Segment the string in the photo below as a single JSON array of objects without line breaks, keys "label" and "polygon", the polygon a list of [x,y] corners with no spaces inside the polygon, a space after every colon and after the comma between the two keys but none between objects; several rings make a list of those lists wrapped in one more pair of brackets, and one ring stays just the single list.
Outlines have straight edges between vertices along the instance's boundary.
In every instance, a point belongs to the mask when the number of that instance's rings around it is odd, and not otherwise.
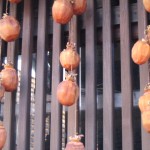
[{"label": "string", "polygon": [[8,0],[6,2],[6,7],[5,14],[8,15]]},{"label": "string", "polygon": [[77,133],[77,103],[75,106],[75,136]]},{"label": "string", "polygon": [[[149,36],[150,26],[148,25],[144,33],[145,35],[145,39],[150,46],[150,37]],[[150,58],[148,61],[148,86],[150,83]]]},{"label": "string", "polygon": [[[75,45],[74,46],[74,42],[73,39],[74,41],[73,34],[74,36],[74,31],[72,25],[72,21],[73,21],[72,19],[69,23],[69,39],[68,40],[71,47],[72,48],[74,49]],[[75,105],[75,113],[74,111],[75,115],[74,113],[75,117],[74,115],[75,119],[74,122],[75,120],[74,124],[75,122],[75,136],[77,133],[77,126],[78,120],[77,115],[78,111],[77,113],[78,109],[77,108],[77,103]],[[74,73],[73,67],[71,63],[71,72],[70,70],[71,76],[72,74],[75,81],[73,82],[76,82],[76,75]],[[75,101],[77,102],[77,100]]]},{"label": "string", "polygon": [[[78,120],[77,116],[78,112],[78,108],[77,110],[78,104],[77,103],[77,99],[76,99],[75,112],[75,135],[79,133],[77,133],[77,128],[78,124],[77,126]],[[76,79],[76,74],[74,74],[74,78],[75,82],[77,82]],[[72,65],[71,67],[71,71],[73,72]],[[75,53],[72,54],[74,54],[73,57],[75,57]],[[76,91],[78,92],[80,91]],[[80,93],[76,93],[78,94]]]},{"label": "string", "polygon": [[[0,67],[2,63],[1,60],[2,48],[2,39],[0,39]],[[1,85],[2,79],[2,74],[0,72],[0,88],[2,88],[2,83]],[[1,106],[1,102],[0,100],[0,104]],[[0,120],[0,122],[1,122],[1,121]]]},{"label": "string", "polygon": [[71,40],[71,20],[69,23],[69,32],[68,41],[70,44]]},{"label": "string", "polygon": [[[77,123],[78,123],[78,118],[77,118],[78,109],[77,108],[78,106],[77,106],[77,99],[76,99],[75,112],[74,113],[75,113],[75,135],[77,135]],[[74,74],[74,72],[73,72],[73,67],[71,63],[71,75],[73,75],[73,78],[74,78],[74,82],[76,82],[76,74]],[[73,50],[75,50],[75,44],[74,43],[71,43],[71,46],[72,46]],[[74,58],[75,57],[75,52],[73,52],[73,56],[72,56]],[[77,94],[79,94],[77,93]],[[72,32],[72,31],[71,31]],[[78,92],[78,91],[77,91]]]},{"label": "string", "polygon": [[[145,37],[144,42],[145,40],[148,44],[149,46],[150,44],[150,35],[149,34],[150,30],[150,26],[149,24],[144,32]],[[148,84],[147,87],[150,83],[150,58],[148,61]]]}]

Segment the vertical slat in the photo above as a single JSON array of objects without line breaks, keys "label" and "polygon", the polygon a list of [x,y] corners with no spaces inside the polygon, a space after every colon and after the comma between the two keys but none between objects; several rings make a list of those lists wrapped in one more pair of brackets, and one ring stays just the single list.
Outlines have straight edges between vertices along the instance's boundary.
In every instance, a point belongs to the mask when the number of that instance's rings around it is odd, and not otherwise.
[{"label": "vertical slat", "polygon": [[[138,0],[138,33],[139,39],[140,39],[144,38],[144,32],[146,28],[147,24],[147,16],[145,11],[143,5],[142,1]],[[143,94],[145,85],[147,84],[148,80],[148,65],[147,63],[145,64],[140,66],[140,90],[142,96]],[[150,144],[150,134],[145,131],[141,125],[142,131],[142,150],[149,150]]]},{"label": "vertical slat", "polygon": [[31,68],[32,60],[31,62],[32,56],[32,44],[33,40],[32,29],[32,0],[25,0],[24,2],[24,6],[23,25],[22,44],[22,58],[21,73],[20,90],[20,94],[19,113],[19,126],[18,133],[19,131],[18,140],[18,150],[29,150],[30,144],[30,110],[31,84]]},{"label": "vertical slat", "polygon": [[[0,1],[0,20],[2,18],[3,14],[3,1]],[[0,38],[0,43],[2,46],[2,40]],[[2,57],[0,56],[0,65],[1,63],[1,61]],[[2,51],[3,50],[0,50],[0,54],[1,56]]]},{"label": "vertical slat", "polygon": [[[77,112],[78,102],[76,103],[72,106],[71,105],[68,109],[68,130],[67,134],[68,132],[68,137],[71,136],[75,135],[77,131],[77,127],[78,117]],[[77,18],[78,17],[74,16],[73,17],[71,20],[71,25],[70,38],[70,42],[76,43],[76,47],[78,45],[77,42]]]},{"label": "vertical slat", "polygon": [[[2,18],[3,14],[3,1],[0,1],[0,20]],[[2,39],[0,39],[0,47],[1,45],[0,54],[0,66],[2,62],[1,58],[2,60]]]},{"label": "vertical slat", "polygon": [[120,30],[121,48],[121,81],[122,107],[122,149],[125,150],[133,150],[134,143],[133,136],[133,126],[132,113],[133,105],[132,86],[132,82],[131,63],[131,48],[130,41],[131,43],[130,32],[130,28],[129,9],[129,1],[127,0],[120,0]]},{"label": "vertical slat", "polygon": [[106,150],[113,150],[114,148],[113,132],[114,128],[113,122],[114,118],[114,112],[113,114],[114,104],[113,85],[113,55],[112,50],[113,52],[112,43],[112,28],[111,9],[111,0],[103,0],[103,149]]},{"label": "vertical slat", "polygon": [[[6,143],[4,149],[7,150],[14,150],[15,148],[15,130],[16,132],[15,127],[15,110],[16,96],[16,92],[10,93],[11,92],[6,92],[5,96],[4,107],[4,125],[6,129],[7,133],[7,138]],[[15,54],[16,56],[17,51],[16,46],[17,42],[10,42],[8,43],[7,56],[7,61],[11,61],[14,65],[15,69],[16,67],[17,62],[16,59],[17,61]],[[16,5],[14,5],[10,4],[10,15],[16,17],[17,9]]]},{"label": "vertical slat", "polygon": [[[3,12],[3,1],[0,1],[0,18],[2,18]],[[0,54],[0,66],[2,62],[2,39],[0,39],[0,47],[1,45]],[[2,103],[0,101],[0,113],[2,109]]]},{"label": "vertical slat", "polygon": [[[0,54],[0,65],[2,65],[2,52],[3,46],[4,44],[2,39],[0,39],[0,47],[1,45]],[[3,11],[3,7],[4,1],[0,1],[0,20],[2,17],[4,12]]]},{"label": "vertical slat", "polygon": [[86,60],[85,65],[86,63],[85,70],[86,68],[85,75],[86,75],[85,80],[86,84],[85,82],[86,87],[85,88],[85,97],[86,101],[85,106],[85,144],[86,150],[95,150],[96,148],[96,126],[96,96],[95,73],[95,50],[96,52],[95,45],[95,12],[94,1],[90,0],[87,0],[86,20],[86,49],[85,56]]},{"label": "vertical slat", "polygon": [[45,47],[46,41],[46,0],[39,0],[38,19],[38,25],[37,50],[37,55],[36,74],[36,83],[35,108],[35,135],[34,139],[35,143],[34,144],[34,148],[35,150],[39,149],[44,150],[45,148],[45,124],[46,106],[46,71],[45,73],[46,67],[46,49],[45,51],[46,45]]},{"label": "vertical slat", "polygon": [[56,96],[57,87],[60,82],[60,67],[59,56],[61,49],[61,26],[58,24],[54,22],[53,25],[53,48],[52,65],[52,93],[51,110],[51,129],[50,146],[50,150],[60,150],[61,148],[61,139],[62,135],[61,133],[62,115],[62,108],[59,103]]},{"label": "vertical slat", "polygon": [[2,17],[3,13],[3,1],[0,1],[0,17]]}]

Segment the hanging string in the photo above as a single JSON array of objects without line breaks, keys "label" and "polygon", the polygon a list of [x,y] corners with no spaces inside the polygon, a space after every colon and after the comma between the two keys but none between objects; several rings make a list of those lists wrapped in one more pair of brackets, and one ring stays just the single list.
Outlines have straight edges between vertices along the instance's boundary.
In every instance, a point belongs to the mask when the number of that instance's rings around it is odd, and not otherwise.
[{"label": "hanging string", "polygon": [[69,30],[68,35],[69,33],[68,40],[69,44],[71,41],[71,21],[69,21]]},{"label": "hanging string", "polygon": [[[69,23],[69,33],[68,40],[71,47],[72,48],[75,50],[75,45],[73,35],[74,37],[74,30],[72,26],[72,21],[73,21],[72,19]],[[77,126],[78,122],[78,116],[77,118],[78,112],[78,107],[77,109],[78,105],[77,104],[73,107],[75,107],[74,117],[75,117],[74,123],[75,127],[74,129],[75,131],[74,132],[76,136],[78,133],[77,134],[78,130]],[[73,75],[74,82],[76,82],[76,75],[77,75],[75,70],[73,70],[73,66],[71,64],[71,68],[70,73],[72,77]],[[73,0],[72,2],[74,2]],[[77,103],[77,100],[76,101]]]},{"label": "hanging string", "polygon": [[[73,42],[73,38],[71,37],[73,37],[73,33],[72,24],[73,19],[72,18],[70,22],[69,20],[69,39],[70,41],[68,42]],[[74,0],[70,0],[70,2],[73,6],[74,3]]]},{"label": "hanging string", "polygon": [[6,2],[6,7],[5,14],[8,15],[8,0]]},{"label": "hanging string", "polygon": [[77,105],[75,105],[75,135],[78,134],[77,131]]},{"label": "hanging string", "polygon": [[[149,24],[144,32],[145,38],[144,40],[150,45],[150,26]],[[148,61],[148,86],[150,83],[150,58]]]}]

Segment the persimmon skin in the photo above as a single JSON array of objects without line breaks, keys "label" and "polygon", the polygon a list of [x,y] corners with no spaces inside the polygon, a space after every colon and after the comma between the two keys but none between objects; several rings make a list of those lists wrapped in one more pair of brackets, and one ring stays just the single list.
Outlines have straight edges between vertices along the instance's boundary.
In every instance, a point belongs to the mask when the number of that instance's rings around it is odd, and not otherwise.
[{"label": "persimmon skin", "polygon": [[23,0],[8,0],[12,3],[16,3],[17,4],[21,2]]},{"label": "persimmon skin", "polygon": [[5,90],[5,91],[10,92],[11,92],[17,89],[18,83],[18,76],[16,71],[13,67],[7,66],[5,66],[3,70],[1,72],[1,84],[4,86]]},{"label": "persimmon skin", "polygon": [[150,1],[148,0],[143,0],[143,4],[146,11],[149,12],[150,12]]},{"label": "persimmon skin", "polygon": [[7,135],[7,133],[5,127],[2,125],[0,125],[0,148],[1,150],[4,146],[6,141]]},{"label": "persimmon skin", "polygon": [[135,63],[139,65],[146,63],[150,57],[150,48],[149,44],[145,41],[138,40],[140,41],[137,41],[134,45],[132,49],[131,55],[132,59],[134,62]]},{"label": "persimmon skin", "polygon": [[75,49],[75,45],[74,43],[70,43],[68,42],[66,46],[66,50],[65,48],[60,54],[60,62],[63,68],[64,68],[69,71],[76,69],[79,65],[80,61],[80,57],[76,50]]},{"label": "persimmon skin", "polygon": [[58,100],[62,105],[69,106],[73,105],[77,100],[79,96],[79,89],[77,84],[75,83],[77,82],[73,82],[69,80],[64,80],[66,81],[63,81],[58,85],[57,90],[57,98]]},{"label": "persimmon skin", "polygon": [[150,90],[147,91],[143,93],[145,94],[143,95],[139,98],[139,102],[138,105],[140,109],[140,110],[143,114],[144,111],[150,111]]},{"label": "persimmon skin", "polygon": [[141,113],[141,117],[143,128],[148,132],[150,132],[150,85],[147,85],[144,90],[144,95],[142,95],[139,99],[139,101],[138,105],[140,109]]},{"label": "persimmon skin", "polygon": [[19,36],[21,27],[20,26],[19,22],[12,16],[5,15],[1,20],[0,18],[0,37],[7,42],[10,42],[16,40]]},{"label": "persimmon skin", "polygon": [[77,149],[81,150],[85,150],[83,143],[81,142],[69,141],[71,142],[68,142],[65,150],[77,150]]},{"label": "persimmon skin", "polygon": [[141,116],[143,128],[149,133],[150,133],[150,111],[146,111],[144,112],[143,112]]},{"label": "persimmon skin", "polygon": [[54,21],[61,24],[67,24],[71,19],[73,15],[73,12],[72,5],[69,0],[55,0],[52,7],[52,16]]},{"label": "persimmon skin", "polygon": [[86,10],[87,6],[87,1],[85,0],[74,0],[73,7],[73,12],[75,15],[79,15],[83,14]]}]

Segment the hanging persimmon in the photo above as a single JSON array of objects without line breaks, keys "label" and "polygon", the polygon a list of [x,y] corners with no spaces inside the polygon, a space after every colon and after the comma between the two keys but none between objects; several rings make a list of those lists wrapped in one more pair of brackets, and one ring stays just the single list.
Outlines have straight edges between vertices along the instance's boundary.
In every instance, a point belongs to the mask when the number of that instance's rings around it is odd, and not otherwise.
[{"label": "hanging persimmon", "polygon": [[142,120],[142,124],[144,129],[148,132],[150,132],[150,84],[149,84],[145,87],[144,91],[144,95],[139,98],[139,103],[138,103],[140,110],[142,114],[141,113]]},{"label": "hanging persimmon", "polygon": [[150,0],[143,0],[143,4],[146,11],[149,12],[150,12]]},{"label": "hanging persimmon", "polygon": [[15,3],[19,3],[23,0],[9,0],[10,2]]},{"label": "hanging persimmon", "polygon": [[4,147],[6,140],[7,135],[5,127],[3,125],[1,121],[0,124],[0,149],[2,149]]},{"label": "hanging persimmon", "polygon": [[73,105],[77,100],[79,96],[79,89],[77,83],[75,81],[75,77],[72,75],[67,75],[66,78],[66,80],[61,82],[58,86],[57,89],[57,98],[58,100],[62,105],[69,106]]},{"label": "hanging persimmon", "polygon": [[148,132],[150,132],[150,111],[147,111],[143,112],[141,116],[142,124],[143,128]]},{"label": "hanging persimmon", "polygon": [[73,0],[73,11],[75,15],[80,15],[86,11],[87,5],[87,1],[85,0]]},{"label": "hanging persimmon", "polygon": [[135,63],[139,65],[146,63],[150,57],[150,47],[148,43],[144,40],[141,40],[137,41],[134,45],[132,49],[131,55],[132,59],[134,62]]},{"label": "hanging persimmon", "polygon": [[82,135],[76,135],[73,137],[68,138],[70,139],[70,142],[67,143],[65,150],[85,150],[83,143],[82,144],[81,139]]},{"label": "hanging persimmon", "polygon": [[53,18],[57,23],[64,24],[68,23],[71,19],[73,15],[73,11],[71,2],[69,1],[71,0],[55,0],[53,5],[52,8],[52,14]]},{"label": "hanging persimmon", "polygon": [[138,103],[140,110],[142,113],[146,111],[150,111],[150,86],[148,85],[147,85],[144,91],[144,95],[142,95],[139,99],[139,103]]},{"label": "hanging persimmon", "polygon": [[0,37],[7,42],[10,42],[15,40],[19,37],[20,31],[20,25],[18,21],[12,16],[7,15],[5,14],[1,20],[0,18]]},{"label": "hanging persimmon", "polygon": [[66,48],[66,49],[63,50],[60,54],[60,62],[63,68],[68,69],[66,70],[71,70],[76,69],[79,65],[80,60],[80,56],[79,55],[75,49],[75,45],[73,43],[69,43],[68,41]]},{"label": "hanging persimmon", "polygon": [[11,92],[17,89],[18,83],[18,76],[16,71],[11,63],[7,63],[9,64],[4,65],[4,68],[1,72],[1,84],[4,86],[5,90],[5,91],[10,92]]}]

